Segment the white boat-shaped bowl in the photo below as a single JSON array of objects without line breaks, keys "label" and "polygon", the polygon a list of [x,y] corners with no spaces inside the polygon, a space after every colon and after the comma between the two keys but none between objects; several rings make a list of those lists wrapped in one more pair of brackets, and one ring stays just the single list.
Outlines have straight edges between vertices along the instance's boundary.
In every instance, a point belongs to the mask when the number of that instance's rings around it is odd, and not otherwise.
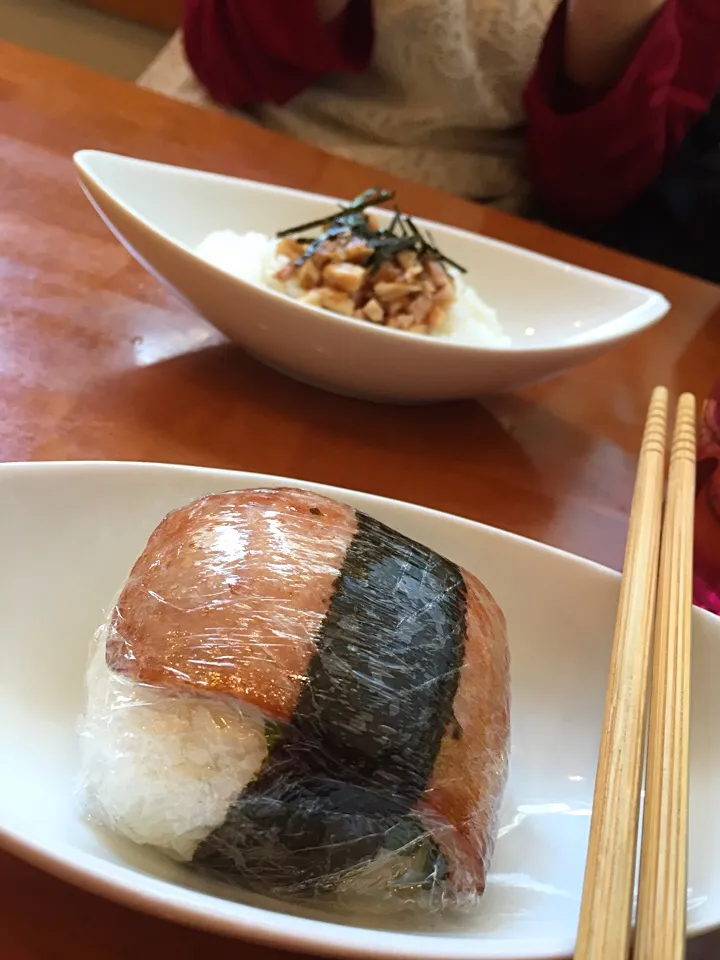
[{"label": "white boat-shaped bowl", "polygon": [[304,305],[280,293],[242,281],[197,256],[197,247],[210,232],[228,229],[240,234],[254,230],[271,236],[283,228],[335,212],[341,201],[274,186],[88,150],[74,155],[82,186],[104,220],[135,257],[150,271],[218,329],[257,358],[295,378],[340,394],[391,402],[425,402],[469,398],[520,387],[585,362],[656,322],[670,306],[660,293],[483,237],[419,219],[417,224],[430,228],[442,252],[468,268],[467,280],[493,309],[511,344],[495,348],[461,344],[394,330]]},{"label": "white boat-shaped bowl", "polygon": [[[289,949],[339,956],[450,960],[535,960],[570,956],[574,946],[619,575],[577,558],[481,525],[423,508],[353,492],[299,483],[361,508],[463,564],[485,581],[506,612],[511,646],[513,703],[511,773],[503,807],[500,835],[486,893],[477,912],[463,920],[441,919],[410,927],[382,928],[371,917],[354,927],[347,918],[283,911],[274,901],[224,897],[224,888],[204,883],[154,852],[116,839],[84,822],[73,792],[79,752],[74,725],[82,707],[87,649],[91,636],[154,526],[167,511],[207,492],[288,483],[268,476],[153,464],[63,463],[0,465],[0,521],[2,552],[0,587],[0,842],[14,853],[68,881],[131,906],[184,923]],[[720,701],[720,619],[695,610],[694,625],[689,886],[689,927],[692,934],[720,925]]]}]

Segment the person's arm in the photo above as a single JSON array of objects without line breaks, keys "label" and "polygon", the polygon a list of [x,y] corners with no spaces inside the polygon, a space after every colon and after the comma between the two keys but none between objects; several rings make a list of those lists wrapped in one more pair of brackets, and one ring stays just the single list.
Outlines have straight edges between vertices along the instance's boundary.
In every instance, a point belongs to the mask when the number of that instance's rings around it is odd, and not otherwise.
[{"label": "person's arm", "polygon": [[713,0],[667,0],[635,45],[635,50],[616,83],[605,90],[569,80],[567,54],[568,5],[563,2],[550,25],[537,66],[526,90],[528,175],[543,210],[552,217],[580,226],[609,221],[630,205],[654,180],[673,157],[691,127],[703,116],[720,85],[720,59],[717,39],[720,34],[720,4]]},{"label": "person's arm", "polygon": [[565,75],[572,82],[580,86],[597,89],[608,89],[621,78],[643,40],[649,27],[665,5],[665,0],[568,0],[565,28],[564,61]]},{"label": "person's arm", "polygon": [[183,33],[186,57],[194,73],[216,102],[226,106],[239,107],[258,102],[284,103],[328,73],[361,71],[368,65],[372,47],[372,12],[369,0],[184,0]]}]

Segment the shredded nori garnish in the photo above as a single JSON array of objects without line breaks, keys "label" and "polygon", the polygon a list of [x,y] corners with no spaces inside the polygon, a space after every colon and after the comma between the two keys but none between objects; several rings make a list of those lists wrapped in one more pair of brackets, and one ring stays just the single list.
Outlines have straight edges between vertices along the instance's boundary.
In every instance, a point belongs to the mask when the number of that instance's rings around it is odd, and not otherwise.
[{"label": "shredded nori garnish", "polygon": [[317,237],[297,236],[298,242],[308,244],[301,257],[295,262],[295,266],[300,266],[315,254],[323,242],[347,236],[362,240],[372,252],[367,265],[371,273],[376,271],[383,262],[390,260],[403,250],[414,250],[419,257],[434,259],[463,273],[467,272],[465,268],[443,254],[438,248],[430,233],[423,234],[410,217],[406,215],[395,204],[393,218],[386,228],[376,229],[372,227],[367,208],[384,204],[395,199],[395,192],[376,187],[365,191],[354,199],[348,206],[340,208],[339,212],[320,219],[282,230],[277,233],[278,239],[296,235],[312,229],[324,228]]}]

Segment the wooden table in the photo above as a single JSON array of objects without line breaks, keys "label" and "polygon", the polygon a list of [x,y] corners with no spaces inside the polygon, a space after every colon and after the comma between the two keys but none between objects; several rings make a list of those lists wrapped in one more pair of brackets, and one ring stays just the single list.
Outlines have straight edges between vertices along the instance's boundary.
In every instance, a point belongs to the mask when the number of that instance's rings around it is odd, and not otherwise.
[{"label": "wooden table", "polygon": [[182,0],[78,0],[88,6],[94,7],[123,18],[135,21],[160,29],[170,31],[175,29],[180,24],[182,12]]},{"label": "wooden table", "polygon": [[[674,392],[690,389],[704,395],[720,372],[720,289],[417,186],[397,183],[403,208],[657,288],[673,303],[672,313],[658,327],[582,369],[517,395],[428,409],[389,408],[336,398],[290,381],[250,360],[163,291],[110,236],[78,189],[69,157],[78,148],[95,147],[338,195],[354,194],[376,178],[360,167],[281,138],[214,111],[202,111],[6,44],[0,44],[0,453],[3,461],[94,458],[156,460],[261,471],[355,488],[451,511],[553,544],[617,567],[621,560],[640,429],[652,385],[663,382]],[[247,955],[270,960],[272,951],[225,941],[133,913],[77,891],[0,853],[0,956],[5,960],[148,960],[162,954],[176,960],[213,954],[220,960]],[[694,943],[693,960],[720,956],[720,940]]]}]

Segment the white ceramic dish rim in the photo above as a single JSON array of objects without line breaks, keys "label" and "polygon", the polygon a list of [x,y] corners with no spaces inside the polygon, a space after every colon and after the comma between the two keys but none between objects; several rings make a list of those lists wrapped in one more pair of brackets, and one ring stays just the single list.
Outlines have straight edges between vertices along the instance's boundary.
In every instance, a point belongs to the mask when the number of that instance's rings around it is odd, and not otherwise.
[{"label": "white ceramic dish rim", "polygon": [[[301,311],[307,311],[352,326],[367,326],[367,322],[303,303],[283,293],[261,285],[256,285],[230,274],[206,260],[193,249],[146,219],[140,211],[103,182],[102,178],[91,171],[86,162],[94,157],[113,158],[132,163],[168,168],[188,176],[198,176],[241,185],[262,193],[282,193],[295,197],[342,206],[347,200],[273,184],[241,178],[94,149],[83,149],[73,153],[73,161],[81,174],[93,180],[114,203],[125,209],[144,227],[207,268],[224,276],[232,276],[237,283],[294,306]],[[624,314],[626,323],[622,330],[603,334],[603,330],[609,323],[598,327],[598,335],[584,338],[582,346],[597,344],[611,345],[656,324],[670,309],[670,302],[658,291],[538,253],[532,250],[425,218],[413,217],[416,223],[425,228],[442,230],[481,246],[488,245],[509,251],[518,252],[534,260],[555,266],[571,267],[573,271],[597,281],[609,282],[645,294],[648,300]],[[423,342],[438,350],[495,355],[552,353],[561,355],[576,353],[579,344],[561,341],[553,344],[512,344],[504,346],[483,345],[457,342],[436,337],[423,337]],[[418,334],[374,324],[372,329],[380,335],[418,340]],[[82,179],[81,186],[93,205],[97,206]],[[382,217],[387,217],[387,210],[370,208]]]},{"label": "white ceramic dish rim", "polygon": [[[495,939],[492,943],[469,936],[451,937],[443,934],[394,932],[274,911],[176,886],[172,882],[144,875],[129,867],[113,864],[63,843],[51,850],[0,825],[0,847],[54,876],[94,894],[100,894],[109,900],[183,925],[288,950],[331,956],[362,958],[378,955],[406,960],[526,960],[537,955],[549,960],[563,960],[571,955],[575,944],[569,939],[550,948],[546,942]],[[350,489],[273,475],[159,462],[84,460],[62,461],[11,462],[0,464],[0,473],[41,473],[49,469],[63,473],[83,469],[100,474],[122,469],[151,473],[155,471],[190,473],[215,478],[227,477],[230,490],[234,481],[241,479],[272,486],[306,487],[342,501],[345,496],[358,494],[374,505],[410,507],[452,523],[469,524],[484,531],[485,536],[507,539],[560,558],[569,558],[592,573],[616,580],[621,576],[607,567],[541,543],[455,515],[423,506]],[[708,924],[697,924],[688,928],[689,936],[697,936],[714,928]],[[175,892],[182,888],[182,901]]]}]

